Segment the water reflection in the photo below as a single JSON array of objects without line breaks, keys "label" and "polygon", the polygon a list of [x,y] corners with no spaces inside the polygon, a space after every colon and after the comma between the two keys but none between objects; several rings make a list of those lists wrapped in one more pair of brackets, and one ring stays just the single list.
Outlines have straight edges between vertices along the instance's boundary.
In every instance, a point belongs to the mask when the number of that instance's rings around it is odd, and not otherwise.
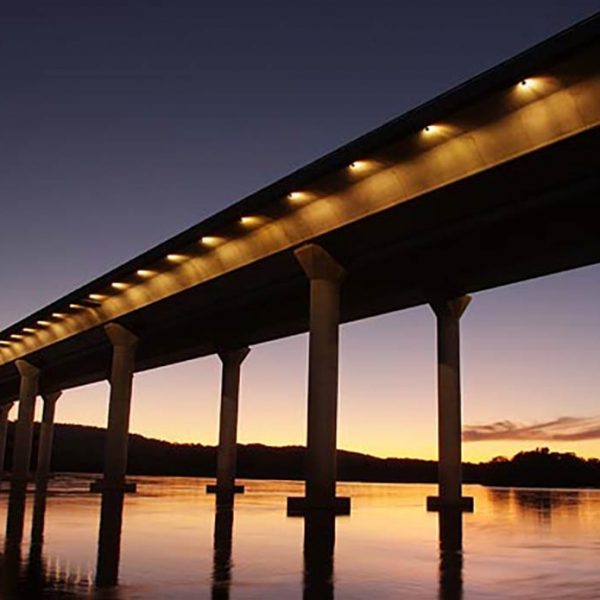
[{"label": "water reflection", "polygon": [[5,539],[7,544],[20,544],[23,536],[25,508],[26,496],[26,484],[22,484],[18,483],[11,486],[9,496],[9,500],[6,527],[6,537]]},{"label": "water reflection", "polygon": [[231,557],[232,553],[232,537],[234,513],[233,506],[223,507],[218,506],[215,515],[213,545],[213,565],[212,588],[212,600],[229,600],[230,594],[231,575],[232,565]]},{"label": "water reflection", "polygon": [[[5,600],[70,598],[208,598],[227,600],[231,597],[330,599],[350,597],[461,600],[485,590],[489,597],[512,599],[532,597],[560,600],[567,588],[569,598],[599,597],[600,583],[596,559],[600,541],[600,493],[596,491],[510,490],[495,491],[474,487],[479,511],[463,519],[461,513],[443,512],[434,516],[423,511],[422,500],[431,490],[425,486],[396,486],[354,485],[355,512],[338,524],[334,516],[318,510],[300,520],[285,518],[285,502],[291,484],[257,481],[249,494],[237,500],[235,508],[214,510],[214,503],[199,492],[198,480],[146,480],[144,492],[128,499],[126,516],[123,494],[89,495],[67,478],[52,481],[52,492],[25,495],[22,488],[0,497],[0,509],[6,528],[0,552],[0,599]],[[469,561],[463,555],[463,539],[468,545]],[[122,535],[125,517],[129,526]],[[551,528],[544,522],[551,514]]]},{"label": "water reflection", "polygon": [[559,508],[566,508],[576,511],[580,503],[579,496],[580,492],[576,491],[560,491],[518,489],[514,491],[517,506],[522,512],[535,514],[541,522],[549,523],[550,522],[553,511]]},{"label": "water reflection", "polygon": [[315,510],[307,513],[304,517],[304,574],[303,578],[304,586],[303,599],[308,600],[332,600],[334,596],[334,581],[333,577],[334,569],[335,525],[335,515],[328,511]]},{"label": "water reflection", "polygon": [[46,485],[42,484],[37,488],[35,493],[32,520],[30,548],[27,564],[27,568],[25,579],[27,586],[31,591],[36,591],[41,597],[41,591],[45,588],[46,571],[46,567],[43,555],[44,529],[47,499],[47,492]]},{"label": "water reflection", "polygon": [[119,491],[109,491],[105,490],[102,494],[97,556],[96,579],[95,577],[96,586],[100,588],[115,587],[118,583],[122,525],[123,515],[124,493]]},{"label": "water reflection", "polygon": [[460,600],[463,596],[463,582],[462,575],[463,569],[462,522],[462,512],[458,510],[447,509],[438,512],[439,536],[439,600]]}]

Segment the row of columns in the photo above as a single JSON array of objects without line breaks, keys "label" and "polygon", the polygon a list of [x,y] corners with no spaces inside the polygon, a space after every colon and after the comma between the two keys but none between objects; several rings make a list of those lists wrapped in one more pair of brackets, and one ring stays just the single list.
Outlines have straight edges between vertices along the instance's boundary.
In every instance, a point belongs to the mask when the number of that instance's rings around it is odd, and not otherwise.
[{"label": "row of columns", "polygon": [[[39,369],[25,361],[19,360],[16,365],[21,376],[19,399],[19,410],[14,441],[11,480],[15,485],[25,486],[30,477],[30,468],[36,398],[38,393]],[[55,408],[56,402],[60,396],[60,392],[42,394],[43,402],[43,412],[39,435],[36,476],[36,482],[41,485],[45,483],[49,477],[52,451]],[[0,407],[0,479],[4,469],[9,413],[14,403],[10,403]]]},{"label": "row of columns", "polygon": [[[288,498],[288,512],[296,514],[315,509],[346,513],[350,512],[350,498],[336,497],[337,463],[337,429],[340,290],[345,273],[344,268],[319,245],[309,244],[296,250],[295,255],[309,282],[310,289],[307,432],[305,497]],[[472,510],[472,499],[461,497],[461,418],[459,321],[470,300],[467,295],[457,298],[432,302],[432,307],[437,318],[439,495],[427,499],[428,510],[437,510],[446,506],[468,510]],[[135,491],[135,485],[126,481],[127,456],[132,384],[138,338],[119,324],[111,323],[104,327],[113,348],[110,382],[110,395],[103,478],[91,485],[92,491]],[[235,475],[240,369],[250,349],[241,349],[219,353],[222,364],[221,402],[216,486],[209,486],[207,492],[216,492],[218,505],[232,504],[234,494],[244,490],[235,484]],[[19,411],[14,445],[12,477],[14,483],[25,483],[29,476],[35,400],[38,393],[39,368],[19,359],[16,364],[20,374]],[[44,413],[40,435],[37,479],[41,482],[47,480],[49,474],[55,401],[60,394],[44,395]],[[0,413],[0,459],[4,456],[8,407],[3,407]]]}]

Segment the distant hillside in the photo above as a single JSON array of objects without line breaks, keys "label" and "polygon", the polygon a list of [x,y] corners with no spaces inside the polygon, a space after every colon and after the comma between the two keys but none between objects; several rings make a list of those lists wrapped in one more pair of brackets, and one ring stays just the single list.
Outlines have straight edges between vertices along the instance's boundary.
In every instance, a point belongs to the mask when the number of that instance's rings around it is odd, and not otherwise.
[{"label": "distant hillside", "polygon": [[[463,464],[464,482],[489,485],[535,487],[600,487],[600,461],[596,459],[583,459],[571,454],[554,453],[544,448],[517,454],[511,459],[499,458],[487,463]],[[128,473],[135,475],[171,475],[211,477],[215,475],[216,461],[216,447],[197,444],[181,444],[146,438],[140,435],[130,435]],[[432,483],[437,482],[437,461],[397,458],[384,459],[359,453],[340,450],[338,454],[338,476],[341,481]],[[52,464],[53,471],[97,473],[102,472],[105,430],[101,428],[56,423]],[[302,479],[304,475],[304,448],[296,446],[275,447],[258,444],[238,445],[238,476],[242,478],[269,479]],[[7,465],[11,464],[14,424],[10,422],[7,443]],[[37,456],[38,424],[34,433],[34,456]]]}]

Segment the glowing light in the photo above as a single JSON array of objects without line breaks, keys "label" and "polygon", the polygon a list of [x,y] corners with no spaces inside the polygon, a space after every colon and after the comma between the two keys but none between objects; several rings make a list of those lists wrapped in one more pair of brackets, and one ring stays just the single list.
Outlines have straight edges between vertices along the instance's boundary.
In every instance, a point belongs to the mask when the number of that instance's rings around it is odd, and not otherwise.
[{"label": "glowing light", "polygon": [[0,346],[10,346],[11,344],[11,342],[3,340],[0,340]]},{"label": "glowing light", "polygon": [[204,236],[200,239],[200,243],[205,246],[210,247],[214,247],[218,245],[222,240],[223,239],[215,236]]},{"label": "glowing light", "polygon": [[129,287],[128,284],[121,282],[113,282],[111,285],[112,288],[119,290],[123,290],[128,288]]},{"label": "glowing light", "polygon": [[91,300],[100,301],[104,300],[106,297],[105,295],[93,293],[88,295]]},{"label": "glowing light", "polygon": [[63,313],[52,313],[51,317],[58,319],[62,319],[67,318],[65,317],[68,316]]},{"label": "glowing light", "polygon": [[354,161],[348,166],[348,170],[353,173],[358,174],[370,171],[377,167],[377,162],[372,160],[357,160],[359,161]]},{"label": "glowing light", "polygon": [[429,125],[423,128],[423,133],[430,135],[439,132],[439,126],[433,125]]},{"label": "glowing light", "polygon": [[154,275],[155,275],[155,271],[154,271],[142,269],[136,271],[136,274],[141,277],[146,278],[150,277]]},{"label": "glowing light", "polygon": [[44,327],[52,325],[52,323],[48,321],[44,320],[41,320],[37,321],[37,324]]},{"label": "glowing light", "polygon": [[28,333],[35,333],[36,331],[37,330],[29,327],[25,327],[24,329],[23,327],[23,332]]},{"label": "glowing light", "polygon": [[85,309],[86,307],[80,304],[72,303],[73,304],[69,304],[69,308],[74,309]]},{"label": "glowing light", "polygon": [[262,224],[267,220],[263,217],[257,216],[245,216],[240,218],[239,222],[242,226],[247,227],[255,227]]},{"label": "glowing light", "polygon": [[167,258],[168,261],[173,262],[182,262],[186,260],[187,258],[186,256],[179,254],[168,254],[166,258]]},{"label": "glowing light", "polygon": [[309,200],[314,197],[310,193],[302,191],[295,191],[287,194],[287,199],[291,202],[295,204],[301,203]]},{"label": "glowing light", "polygon": [[10,338],[17,340],[22,340],[24,336],[23,336],[19,334],[11,334]]},{"label": "glowing light", "polygon": [[520,84],[521,86],[526,87],[530,86],[530,84],[529,80],[525,79],[520,82]]}]

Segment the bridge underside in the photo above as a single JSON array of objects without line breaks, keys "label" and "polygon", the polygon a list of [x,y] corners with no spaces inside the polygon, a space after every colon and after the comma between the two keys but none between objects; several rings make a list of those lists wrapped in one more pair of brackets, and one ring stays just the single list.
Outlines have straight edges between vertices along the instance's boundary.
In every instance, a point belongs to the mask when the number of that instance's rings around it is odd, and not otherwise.
[{"label": "bridge underside", "polygon": [[[348,274],[342,290],[342,321],[346,322],[426,303],[437,296],[453,297],[600,262],[600,229],[596,205],[600,196],[600,159],[597,154],[600,132],[597,127],[442,188],[333,231],[314,240],[346,267]],[[136,370],[143,370],[304,332],[308,329],[308,282],[292,252],[282,252],[122,317],[118,321],[141,339],[136,360]],[[101,327],[96,328],[35,352],[27,358],[41,368],[41,390],[48,392],[106,379],[112,349]],[[18,397],[19,376],[13,364],[0,367],[0,398],[6,401]]]}]

